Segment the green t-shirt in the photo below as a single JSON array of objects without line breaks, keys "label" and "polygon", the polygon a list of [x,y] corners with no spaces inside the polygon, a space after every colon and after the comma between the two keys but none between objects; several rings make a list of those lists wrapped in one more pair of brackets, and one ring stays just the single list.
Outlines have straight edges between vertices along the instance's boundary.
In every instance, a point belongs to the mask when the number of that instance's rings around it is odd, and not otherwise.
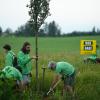
[{"label": "green t-shirt", "polygon": [[97,57],[98,56],[94,54],[90,56],[87,58],[91,58],[89,59],[95,60]]},{"label": "green t-shirt", "polygon": [[93,60],[97,60],[96,59],[99,53],[99,50],[97,48],[96,53],[97,54],[93,54],[88,57],[89,58]]},{"label": "green t-shirt", "polygon": [[14,56],[15,55],[13,51],[12,53],[11,49],[10,51],[8,51],[7,55],[6,53],[5,62],[5,66],[13,66],[13,62]]},{"label": "green t-shirt", "polygon": [[56,64],[56,68],[55,72],[62,75],[70,75],[74,72],[75,68],[70,64],[66,62],[59,62]]},{"label": "green t-shirt", "polygon": [[2,71],[2,73],[4,74],[0,75],[1,79],[3,77],[4,78],[8,78],[8,79],[12,78],[17,80],[21,80],[20,81],[24,78],[22,78],[22,74],[15,68],[11,66],[6,66]]},{"label": "green t-shirt", "polygon": [[32,70],[31,58],[30,58],[29,54],[24,54],[21,50],[18,54],[18,64],[21,68],[22,70],[22,74],[29,74]]}]

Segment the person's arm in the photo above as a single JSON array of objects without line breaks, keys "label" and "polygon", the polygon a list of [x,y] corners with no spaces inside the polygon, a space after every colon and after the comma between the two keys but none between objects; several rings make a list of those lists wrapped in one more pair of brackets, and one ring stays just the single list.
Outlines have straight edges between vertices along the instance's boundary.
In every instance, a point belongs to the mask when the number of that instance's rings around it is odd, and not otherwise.
[{"label": "person's arm", "polygon": [[18,58],[19,60],[22,65],[26,65],[28,63],[33,59],[35,59],[34,55],[33,57],[27,57],[27,59],[23,53],[19,53],[18,56]]},{"label": "person's arm", "polygon": [[53,89],[56,83],[60,80],[62,76],[59,74],[57,74],[54,78],[51,85],[50,90],[54,90]]},{"label": "person's arm", "polygon": [[35,56],[31,56],[33,57],[30,57],[30,59],[26,61],[25,65],[31,61],[33,59],[37,59],[39,58]]},{"label": "person's arm", "polygon": [[23,78],[21,73],[16,69],[17,77],[16,77],[19,82],[19,84],[18,85],[20,90],[23,90],[24,88]]},{"label": "person's arm", "polygon": [[12,66],[12,61],[13,59],[9,53],[7,56],[6,54],[5,65],[6,66]]},{"label": "person's arm", "polygon": [[20,56],[19,58],[20,62],[24,65],[26,64],[32,60],[32,58],[25,58],[24,56]]}]

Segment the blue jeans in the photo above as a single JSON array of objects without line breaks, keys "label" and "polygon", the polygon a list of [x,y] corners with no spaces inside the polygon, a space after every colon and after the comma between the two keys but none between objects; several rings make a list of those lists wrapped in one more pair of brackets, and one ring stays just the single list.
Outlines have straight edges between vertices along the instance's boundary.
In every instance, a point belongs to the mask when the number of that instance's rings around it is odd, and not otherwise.
[{"label": "blue jeans", "polygon": [[28,84],[31,82],[31,78],[29,74],[22,75],[23,77],[23,84],[27,85]]}]

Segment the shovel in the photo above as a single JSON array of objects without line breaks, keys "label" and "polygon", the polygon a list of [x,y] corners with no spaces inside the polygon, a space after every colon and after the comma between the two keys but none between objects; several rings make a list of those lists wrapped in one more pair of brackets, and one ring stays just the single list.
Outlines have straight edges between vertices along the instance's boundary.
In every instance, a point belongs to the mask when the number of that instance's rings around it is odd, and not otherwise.
[{"label": "shovel", "polygon": [[52,91],[53,95],[54,93],[53,89],[57,87],[56,86],[60,83],[61,80],[60,80],[53,86],[52,90],[49,90],[45,95],[44,93],[44,97],[47,97]]}]

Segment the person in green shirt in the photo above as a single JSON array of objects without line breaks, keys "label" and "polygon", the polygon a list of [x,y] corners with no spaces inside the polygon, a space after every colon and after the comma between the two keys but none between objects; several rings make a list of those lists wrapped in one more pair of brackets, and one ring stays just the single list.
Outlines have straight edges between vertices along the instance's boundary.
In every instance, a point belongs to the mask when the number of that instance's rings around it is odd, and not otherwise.
[{"label": "person in green shirt", "polygon": [[100,63],[100,58],[98,57],[99,51],[99,47],[100,46],[96,45],[96,54],[88,55],[90,56],[84,59],[84,63],[92,62],[95,63]]},{"label": "person in green shirt", "polygon": [[5,66],[4,69],[3,68],[0,72],[0,79],[11,79],[16,80],[16,84],[20,87],[22,88],[23,84],[23,81],[22,74],[19,72],[20,71],[15,68],[11,66]]},{"label": "person in green shirt", "polygon": [[74,96],[74,88],[75,74],[75,67],[74,69],[73,65],[72,65],[67,62],[63,62],[65,61],[58,62],[50,61],[48,65],[48,68],[54,71],[55,71],[56,74],[53,80],[49,91],[53,91],[53,87],[54,87],[56,83],[57,85],[58,80],[59,81],[62,77],[64,82],[63,92],[68,92],[72,95],[70,96]]},{"label": "person in green shirt", "polygon": [[31,76],[32,66],[31,61],[32,59],[36,59],[36,57],[32,56],[31,58],[29,54],[30,54],[30,43],[26,42],[23,44],[22,50],[21,48],[21,52],[20,50],[17,57],[18,59],[18,67],[19,65],[22,71],[22,73],[24,84],[29,85],[29,84],[31,80]]},{"label": "person in green shirt", "polygon": [[5,66],[13,66],[13,62],[14,56],[15,55],[13,51],[11,50],[11,46],[9,44],[5,44],[3,47],[4,50],[6,54],[5,59]]}]

